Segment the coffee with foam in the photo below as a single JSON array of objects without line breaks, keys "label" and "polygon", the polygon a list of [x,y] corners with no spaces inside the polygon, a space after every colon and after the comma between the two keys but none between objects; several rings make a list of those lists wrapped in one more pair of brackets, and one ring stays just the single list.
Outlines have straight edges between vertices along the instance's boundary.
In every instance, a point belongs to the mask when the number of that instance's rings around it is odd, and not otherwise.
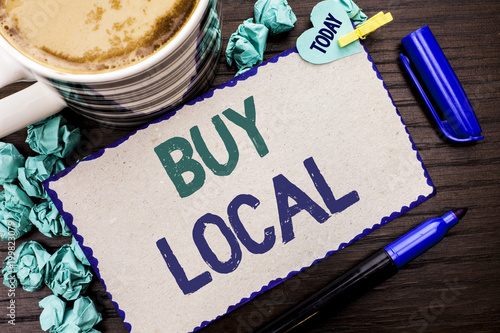
[{"label": "coffee with foam", "polygon": [[91,73],[106,72],[130,66],[146,58],[167,44],[186,23],[194,11],[199,0],[93,0],[85,1],[63,0],[6,0],[0,2],[0,13],[1,35],[22,53],[42,64],[64,72],[77,73]]}]

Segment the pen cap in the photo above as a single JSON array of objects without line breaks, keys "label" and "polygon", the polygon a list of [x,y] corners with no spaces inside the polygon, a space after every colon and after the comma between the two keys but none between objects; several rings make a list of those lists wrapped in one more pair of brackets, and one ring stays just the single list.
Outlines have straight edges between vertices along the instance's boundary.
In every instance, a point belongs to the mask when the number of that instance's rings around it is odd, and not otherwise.
[{"label": "pen cap", "polygon": [[[424,26],[402,39],[402,43],[406,51],[408,57],[401,55],[402,61],[443,133],[451,140],[460,142],[477,140],[482,139],[480,126],[470,103],[461,84],[434,36],[428,26]],[[446,119],[442,120],[434,108],[430,98],[426,95],[426,91],[429,93],[434,103]],[[413,72],[413,68],[418,72],[418,77]],[[426,90],[421,87],[425,86]]]}]

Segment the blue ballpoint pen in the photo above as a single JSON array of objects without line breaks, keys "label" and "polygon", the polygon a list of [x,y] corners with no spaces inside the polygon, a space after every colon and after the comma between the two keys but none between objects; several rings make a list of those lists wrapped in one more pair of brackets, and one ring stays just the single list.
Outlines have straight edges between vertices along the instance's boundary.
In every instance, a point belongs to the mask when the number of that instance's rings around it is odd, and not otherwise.
[{"label": "blue ballpoint pen", "polygon": [[309,319],[320,313],[322,309],[328,309],[330,314],[332,310],[340,308],[345,303],[387,279],[397,273],[399,269],[443,239],[449,229],[455,225],[467,213],[467,208],[463,208],[449,212],[440,217],[431,219],[426,221],[398,239],[378,251],[328,284],[275,319],[257,330],[253,333],[279,333],[288,332],[296,328]]}]

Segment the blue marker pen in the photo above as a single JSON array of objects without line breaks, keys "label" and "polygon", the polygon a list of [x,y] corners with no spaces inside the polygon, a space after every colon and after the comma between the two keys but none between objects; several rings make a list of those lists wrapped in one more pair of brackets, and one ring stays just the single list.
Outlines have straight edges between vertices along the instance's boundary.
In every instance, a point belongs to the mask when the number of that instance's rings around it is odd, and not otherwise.
[{"label": "blue marker pen", "polygon": [[399,269],[443,239],[449,229],[455,225],[467,213],[467,207],[454,211],[450,211],[441,217],[428,220],[393,242],[378,251],[313,294],[267,324],[255,331],[254,333],[269,333],[288,332],[294,329],[309,319],[320,313],[331,313],[340,308],[346,303],[362,293],[372,288],[397,273]]}]

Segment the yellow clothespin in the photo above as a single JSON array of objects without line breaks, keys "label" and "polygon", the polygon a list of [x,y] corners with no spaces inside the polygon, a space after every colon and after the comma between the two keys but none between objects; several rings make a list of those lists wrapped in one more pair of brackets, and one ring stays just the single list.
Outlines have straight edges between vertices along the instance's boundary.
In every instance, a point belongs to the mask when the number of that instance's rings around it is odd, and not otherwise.
[{"label": "yellow clothespin", "polygon": [[380,12],[362,24],[358,26],[355,30],[344,36],[338,39],[338,42],[341,48],[359,39],[365,39],[368,34],[374,31],[380,27],[392,21],[393,19],[391,13],[384,14],[383,12]]}]

